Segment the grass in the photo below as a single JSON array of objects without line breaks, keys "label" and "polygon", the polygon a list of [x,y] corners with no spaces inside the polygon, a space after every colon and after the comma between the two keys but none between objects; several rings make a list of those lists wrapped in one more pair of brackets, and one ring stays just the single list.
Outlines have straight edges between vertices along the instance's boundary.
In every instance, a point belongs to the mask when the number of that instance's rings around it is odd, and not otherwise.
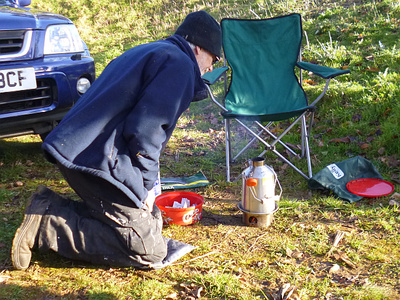
[{"label": "grass", "polygon": [[[286,283],[295,288],[292,299],[400,299],[399,206],[389,204],[390,197],[363,199],[353,204],[337,199],[333,194],[309,191],[304,179],[272,157],[267,156],[267,163],[276,169],[284,193],[272,225],[266,229],[243,226],[241,213],[236,206],[241,196],[241,183],[225,183],[223,120],[208,99],[191,105],[181,118],[161,160],[161,176],[191,176],[201,169],[212,185],[192,190],[205,197],[203,220],[191,226],[169,226],[164,228],[164,235],[195,245],[196,249],[172,266],[160,270],[147,272],[126,268],[110,268],[66,260],[55,254],[34,253],[31,267],[25,271],[13,271],[10,259],[10,249],[13,236],[22,219],[26,200],[40,183],[70,197],[76,197],[55,167],[45,161],[40,150],[41,142],[37,135],[0,140],[0,299],[197,299],[267,299],[272,299]],[[380,1],[274,0],[134,1],[45,0],[33,3],[34,7],[66,15],[74,21],[96,61],[97,75],[114,58],[133,46],[169,36],[189,12],[203,8],[219,20],[224,17],[262,18],[297,12],[302,14],[305,33],[303,44],[303,60],[339,68],[351,68],[351,74],[333,80],[328,93],[318,107],[317,119],[313,130],[312,147],[315,172],[327,165],[357,155],[363,156],[373,162],[384,178],[393,182],[399,193],[400,145],[398,130],[400,121],[400,43],[398,36],[400,21],[400,6],[396,1],[384,0]],[[322,90],[324,83],[306,73],[305,89],[311,96]],[[244,167],[240,163],[232,169],[237,175]],[[251,158],[255,153],[252,148],[246,157]],[[340,237],[337,247],[332,245]]]}]

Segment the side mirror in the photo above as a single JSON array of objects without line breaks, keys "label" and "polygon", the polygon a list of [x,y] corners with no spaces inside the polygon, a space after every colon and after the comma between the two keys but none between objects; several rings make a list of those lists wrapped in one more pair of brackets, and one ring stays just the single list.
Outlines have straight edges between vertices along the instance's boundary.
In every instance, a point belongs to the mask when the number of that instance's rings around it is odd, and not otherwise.
[{"label": "side mirror", "polygon": [[17,2],[19,6],[24,6],[22,7],[29,6],[31,4],[31,0],[18,0]]}]

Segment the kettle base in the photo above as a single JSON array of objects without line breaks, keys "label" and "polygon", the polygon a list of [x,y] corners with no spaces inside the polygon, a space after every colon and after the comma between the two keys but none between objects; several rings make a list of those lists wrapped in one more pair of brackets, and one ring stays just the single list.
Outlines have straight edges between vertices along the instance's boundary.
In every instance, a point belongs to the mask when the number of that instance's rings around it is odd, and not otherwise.
[{"label": "kettle base", "polygon": [[253,227],[258,227],[265,228],[270,226],[273,221],[274,217],[274,213],[278,210],[278,203],[275,203],[275,208],[272,212],[268,213],[262,213],[252,212],[245,210],[242,208],[240,203],[239,202],[238,207],[243,213],[243,223],[248,226]]}]

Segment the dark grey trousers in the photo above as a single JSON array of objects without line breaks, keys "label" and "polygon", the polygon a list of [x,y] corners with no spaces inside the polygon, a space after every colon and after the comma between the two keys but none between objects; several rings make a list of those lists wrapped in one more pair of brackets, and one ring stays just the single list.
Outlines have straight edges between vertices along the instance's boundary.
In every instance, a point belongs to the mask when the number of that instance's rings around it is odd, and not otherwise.
[{"label": "dark grey trousers", "polygon": [[58,164],[59,169],[69,184],[83,201],[79,202],[64,198],[53,192],[50,206],[42,220],[37,239],[38,250],[52,250],[69,259],[85,261],[96,264],[125,267],[133,266],[145,268],[154,263],[162,262],[167,254],[166,240],[162,235],[162,218],[159,210],[155,205],[152,214],[147,210],[137,208],[133,202],[121,191],[111,184],[101,178],[68,169]]}]

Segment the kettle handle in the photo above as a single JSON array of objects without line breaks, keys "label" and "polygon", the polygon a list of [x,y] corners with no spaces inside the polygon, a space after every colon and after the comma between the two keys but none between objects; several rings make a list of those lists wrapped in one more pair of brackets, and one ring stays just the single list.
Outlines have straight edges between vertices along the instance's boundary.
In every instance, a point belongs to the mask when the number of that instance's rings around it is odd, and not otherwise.
[{"label": "kettle handle", "polygon": [[250,190],[254,198],[254,199],[258,200],[262,204],[264,203],[263,199],[261,199],[258,197],[257,196],[255,190],[255,186],[250,186]]},{"label": "kettle handle", "polygon": [[275,184],[277,183],[279,187],[280,192],[279,197],[280,200],[280,196],[281,198],[283,192],[282,187],[279,181],[276,173],[273,168],[267,165],[265,166],[271,170],[274,175],[275,179]]}]

